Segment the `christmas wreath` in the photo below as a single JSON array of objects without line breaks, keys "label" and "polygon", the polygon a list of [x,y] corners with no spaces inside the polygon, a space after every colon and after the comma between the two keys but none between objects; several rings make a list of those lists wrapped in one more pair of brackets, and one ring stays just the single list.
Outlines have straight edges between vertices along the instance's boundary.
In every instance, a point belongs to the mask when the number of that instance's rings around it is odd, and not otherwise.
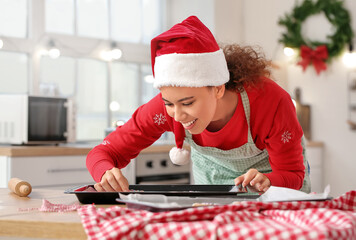
[{"label": "christmas wreath", "polygon": [[[347,44],[352,44],[353,33],[350,23],[350,16],[348,11],[343,6],[343,2],[339,0],[319,0],[315,1],[311,0],[305,0],[299,5],[297,4],[292,11],[292,12],[280,18],[278,24],[286,27],[287,31],[284,33],[279,41],[284,44],[285,47],[296,48],[300,50],[299,53],[301,60],[297,63],[305,70],[312,63],[318,75],[322,71],[327,69],[326,63],[329,63],[334,58],[341,54]],[[325,42],[309,40],[303,37],[301,31],[303,22],[309,17],[322,12],[335,30],[332,35],[328,35]]]}]

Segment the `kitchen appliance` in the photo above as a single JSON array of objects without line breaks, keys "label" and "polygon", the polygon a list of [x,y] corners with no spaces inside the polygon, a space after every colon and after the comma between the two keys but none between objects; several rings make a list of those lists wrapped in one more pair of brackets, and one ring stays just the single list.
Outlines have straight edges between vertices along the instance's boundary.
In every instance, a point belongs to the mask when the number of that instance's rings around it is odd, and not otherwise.
[{"label": "kitchen appliance", "polygon": [[69,98],[57,97],[49,97],[33,96],[25,94],[0,94],[0,143],[13,144],[29,144],[55,144],[67,142],[74,142],[76,129],[75,109],[73,101]]},{"label": "kitchen appliance", "polygon": [[160,153],[147,153],[138,155],[134,161],[135,167],[135,180],[134,178],[136,184],[150,184],[154,185],[173,184],[190,184],[191,182],[190,174],[191,170],[191,164],[181,165],[176,165],[171,162],[168,152],[162,152]]}]

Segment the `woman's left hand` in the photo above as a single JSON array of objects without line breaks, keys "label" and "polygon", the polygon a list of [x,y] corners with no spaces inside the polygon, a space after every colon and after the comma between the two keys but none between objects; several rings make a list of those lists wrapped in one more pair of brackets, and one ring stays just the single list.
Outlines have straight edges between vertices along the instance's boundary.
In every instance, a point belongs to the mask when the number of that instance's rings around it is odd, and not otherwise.
[{"label": "woman's left hand", "polygon": [[263,174],[258,171],[259,170],[254,169],[250,169],[244,174],[234,179],[235,185],[243,184],[241,185],[245,188],[248,184],[249,185],[255,188],[257,191],[266,192],[271,185],[271,183],[269,179]]}]

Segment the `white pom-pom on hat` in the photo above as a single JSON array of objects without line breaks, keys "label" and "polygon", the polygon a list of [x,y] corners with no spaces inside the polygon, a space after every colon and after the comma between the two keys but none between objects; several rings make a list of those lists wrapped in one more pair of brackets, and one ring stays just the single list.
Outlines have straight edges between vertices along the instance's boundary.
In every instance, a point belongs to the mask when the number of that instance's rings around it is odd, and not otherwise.
[{"label": "white pom-pom on hat", "polygon": [[190,161],[190,151],[187,150],[182,148],[173,147],[170,151],[169,154],[171,160],[174,164],[179,165],[184,165],[189,163]]},{"label": "white pom-pom on hat", "polygon": [[185,130],[181,123],[176,121],[173,121],[173,130],[175,137],[176,146],[171,149],[169,153],[170,158],[173,163],[177,165],[183,165],[188,164],[191,158],[190,157],[190,151],[187,151],[189,150],[183,148],[183,145],[185,137]]}]

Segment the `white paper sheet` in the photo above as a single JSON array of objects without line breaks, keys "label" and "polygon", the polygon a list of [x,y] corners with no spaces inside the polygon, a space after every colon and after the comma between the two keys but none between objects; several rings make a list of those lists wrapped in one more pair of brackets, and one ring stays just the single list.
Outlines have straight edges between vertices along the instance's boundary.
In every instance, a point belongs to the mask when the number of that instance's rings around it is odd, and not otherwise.
[{"label": "white paper sheet", "polygon": [[330,186],[328,185],[325,189],[323,193],[313,193],[309,194],[296,190],[288,188],[278,187],[271,186],[266,192],[256,199],[247,199],[225,198],[203,197],[187,197],[167,196],[159,194],[142,194],[136,193],[127,195],[119,193],[120,198],[125,201],[133,203],[143,204],[143,205],[161,208],[169,208],[190,207],[194,204],[200,203],[208,205],[219,205],[230,204],[239,201],[260,201],[267,202],[290,201],[304,201],[321,200],[325,200],[330,199],[329,192],[330,194]]},{"label": "white paper sheet", "polygon": [[288,188],[278,187],[271,186],[265,193],[258,198],[259,201],[269,202],[278,201],[304,201],[321,200],[325,200],[330,199],[330,185],[329,185],[327,186],[326,186],[323,193],[312,193],[308,194],[300,191]]},{"label": "white paper sheet", "polygon": [[147,205],[148,206],[153,206],[162,208],[179,207],[190,207],[194,204],[219,205],[230,204],[237,201],[241,201],[245,200],[250,201],[256,201],[256,199],[233,198],[225,197],[187,197],[171,196],[167,196],[159,194],[130,194],[126,195],[119,193],[120,199],[127,201],[134,202]]}]

